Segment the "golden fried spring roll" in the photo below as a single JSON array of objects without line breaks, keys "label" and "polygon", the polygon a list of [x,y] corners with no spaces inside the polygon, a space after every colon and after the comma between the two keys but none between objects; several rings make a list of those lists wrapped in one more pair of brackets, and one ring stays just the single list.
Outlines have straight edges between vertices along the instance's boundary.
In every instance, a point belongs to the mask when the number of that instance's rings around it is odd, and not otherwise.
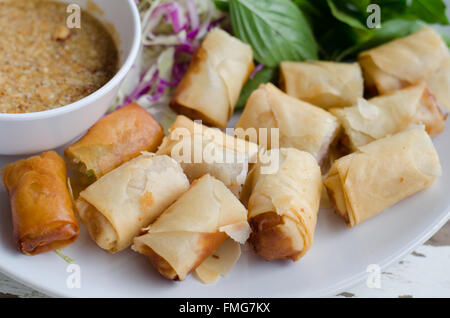
[{"label": "golden fried spring roll", "polygon": [[81,139],[65,149],[65,155],[70,168],[81,178],[81,182],[85,187],[99,178],[123,163],[139,155],[143,151],[155,151],[161,142],[164,136],[163,130],[159,123],[142,107],[133,103],[109,114],[100,120],[93,126],[89,130]]},{"label": "golden fried spring roll", "polygon": [[439,67],[432,75],[427,81],[427,85],[430,91],[436,98],[440,104],[448,110],[450,110],[450,56],[447,56]]},{"label": "golden fried spring roll", "polygon": [[174,110],[195,119],[201,119],[207,124],[225,129],[227,123],[231,116],[241,90],[254,68],[252,50],[250,46],[233,37],[223,30],[214,29],[207,34],[200,47],[195,54],[186,73],[177,88],[170,105]]},{"label": "golden fried spring roll", "polygon": [[430,186],[441,174],[441,168],[438,155],[429,136],[422,126],[415,126],[397,134],[377,140],[362,147],[356,152],[336,160],[324,183],[337,213],[352,227],[372,217],[403,199]]},{"label": "golden fried spring roll", "polygon": [[48,251],[62,248],[74,242],[79,235],[79,225],[73,211],[71,198],[66,184],[66,167],[62,158],[55,151],[51,151],[6,165],[3,169],[3,183],[10,197],[15,239],[19,250],[23,253],[29,255],[34,255]]},{"label": "golden fried spring roll", "polygon": [[449,55],[447,46],[438,33],[429,27],[425,27],[420,30],[406,37],[395,40],[370,50],[360,53],[358,59],[363,71],[366,86],[373,95],[384,94],[419,82],[427,79],[437,70],[447,57]]},{"label": "golden fried spring roll", "polygon": [[[260,163],[255,164],[248,177],[244,188],[242,200],[246,202],[248,196],[248,218],[252,229],[252,233],[249,240],[256,252],[265,259],[269,261],[277,259],[290,259],[296,261],[306,253],[312,245],[319,207],[322,189],[322,181],[320,168],[313,156],[308,153],[292,148],[280,148],[279,153],[279,166],[276,173],[265,173]],[[270,150],[274,152],[279,150]]]},{"label": "golden fried spring roll", "polygon": [[335,116],[320,108],[287,95],[270,83],[260,85],[260,87],[252,93],[238,122],[235,128],[241,128],[245,130],[252,128],[258,129],[263,128],[267,129],[267,138],[259,138],[262,134],[258,134],[258,140],[258,144],[269,149],[278,147],[272,144],[272,139],[278,140],[277,138],[272,138],[271,128],[278,128],[279,130],[279,147],[289,148],[290,147],[309,152],[321,163],[326,156],[330,145],[339,133],[340,124]]},{"label": "golden fried spring roll", "polygon": [[208,127],[195,122],[184,116],[179,115],[169,129],[169,133],[164,139],[157,152],[158,155],[168,155],[175,159],[180,164],[188,178],[192,182],[207,173],[223,182],[234,194],[238,195],[247,175],[249,162],[255,162],[258,151],[258,145],[226,134],[217,129]]},{"label": "golden fried spring roll", "polygon": [[81,219],[87,227],[92,238],[98,246],[112,253],[120,251],[131,245],[134,237],[138,235],[141,229],[147,226],[153,221],[189,187],[189,182],[178,163],[168,156],[156,156],[150,153],[144,153],[140,156],[133,159],[107,174],[81,192],[75,204]]},{"label": "golden fried spring roll", "polygon": [[323,108],[328,109],[332,107],[343,107],[352,105],[356,103],[357,99],[363,97],[363,80],[361,70],[358,63],[342,63],[318,61],[296,62],[285,61],[280,64],[280,84],[285,92],[289,95]]},{"label": "golden fried spring roll", "polygon": [[413,86],[367,100],[359,99],[356,105],[351,107],[329,109],[331,113],[338,117],[344,129],[349,142],[349,148],[354,151],[359,147],[375,140],[401,131],[413,124],[424,124],[428,133],[433,136],[442,132],[445,124],[445,118],[442,114],[437,103],[432,95],[431,96],[423,83]]},{"label": "golden fried spring roll", "polygon": [[134,239],[133,250],[147,256],[152,264],[164,277],[174,280],[184,280],[188,274],[194,270],[209,256],[229,237],[243,244],[247,240],[250,230],[247,220],[247,211],[237,198],[227,189],[223,183],[207,174],[193,183],[190,188],[151,225],[147,228],[147,233]]}]

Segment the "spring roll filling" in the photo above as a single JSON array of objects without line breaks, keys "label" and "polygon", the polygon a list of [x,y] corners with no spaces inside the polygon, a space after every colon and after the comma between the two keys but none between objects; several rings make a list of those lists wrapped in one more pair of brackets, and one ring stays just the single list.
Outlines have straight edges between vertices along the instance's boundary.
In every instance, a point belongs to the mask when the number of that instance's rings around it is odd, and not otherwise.
[{"label": "spring roll filling", "polygon": [[84,223],[87,228],[89,233],[92,238],[101,248],[109,251],[113,253],[117,252],[116,245],[119,237],[117,232],[114,228],[111,222],[94,206],[84,200],[81,197],[76,203],[77,209]]},{"label": "spring roll filling", "polygon": [[256,252],[268,261],[285,258],[294,260],[298,260],[304,246],[304,241],[297,226],[296,222],[292,221],[289,217],[280,215],[275,212],[268,212],[257,215],[256,217],[250,219],[249,222],[252,229],[252,233],[249,240]]}]

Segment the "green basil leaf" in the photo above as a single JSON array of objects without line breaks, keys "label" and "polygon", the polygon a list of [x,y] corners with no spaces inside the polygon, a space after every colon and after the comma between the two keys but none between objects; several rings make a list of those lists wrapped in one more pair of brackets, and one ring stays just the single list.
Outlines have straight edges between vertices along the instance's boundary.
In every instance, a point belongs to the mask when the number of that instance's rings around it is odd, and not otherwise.
[{"label": "green basil leaf", "polygon": [[[307,0],[292,0],[294,4],[298,6],[302,12],[306,17],[313,31],[314,35],[319,35],[321,35],[328,30],[332,29],[335,24],[340,22],[333,17],[327,2],[327,0],[317,0],[313,1]],[[318,40],[317,36],[316,37],[316,41]]]},{"label": "green basil leaf", "polygon": [[372,0],[371,3],[379,5],[381,10],[381,20],[382,22],[387,21],[393,19],[397,19],[404,14],[408,7],[408,5],[407,0]]},{"label": "green basil leaf", "polygon": [[318,36],[318,40],[321,50],[321,54],[324,59],[329,60],[335,60],[337,56],[339,56],[342,51],[348,48],[353,46],[358,43],[362,42],[366,36],[364,36],[357,31],[364,32],[359,29],[355,29],[346,24],[342,23],[334,23],[327,31],[322,33]]},{"label": "green basil leaf", "polygon": [[380,45],[393,40],[397,38],[406,36],[420,29],[425,25],[422,21],[416,20],[409,20],[395,19],[397,20],[392,20],[382,23],[382,27],[379,29],[375,29],[371,30],[371,34],[369,38],[367,38],[353,46],[349,47],[340,54],[336,59],[341,60],[345,58],[349,58],[353,57],[360,52]]},{"label": "green basil leaf", "polygon": [[369,1],[374,4],[378,4],[384,12],[384,8],[397,9],[399,14],[404,11],[407,7],[408,5],[408,1],[406,0],[371,0],[373,1]]},{"label": "green basil leaf", "polygon": [[[331,10],[332,15],[337,19],[342,22],[354,28],[360,29],[362,30],[366,30],[367,28],[361,21],[360,19],[353,15],[349,13],[349,10],[344,10],[339,7],[333,0],[327,0],[329,6]],[[357,9],[363,9],[361,8],[365,5],[362,5],[362,7],[357,7]],[[368,2],[365,7],[367,8]],[[346,3],[347,5],[350,3]],[[364,17],[365,15],[365,11],[364,13]]]},{"label": "green basil leaf", "polygon": [[428,23],[437,23],[446,25],[450,24],[448,20],[445,13],[446,7],[445,3],[441,0],[412,0],[411,4],[410,11],[414,14],[420,19]]},{"label": "green basil leaf", "polygon": [[291,0],[229,0],[230,14],[231,22],[234,34],[243,41],[251,45],[253,49],[255,60],[269,67],[276,67],[281,61],[288,60],[299,61],[304,60],[317,59],[317,46],[311,29],[305,17],[300,9]]},{"label": "green basil leaf", "polygon": [[241,93],[237,103],[235,107],[237,109],[243,108],[245,105],[252,92],[258,88],[260,84],[271,82],[277,79],[277,68],[264,67],[258,72],[257,72],[253,78],[248,80],[241,91]]},{"label": "green basil leaf", "polygon": [[363,13],[365,14],[367,12],[367,8],[371,2],[370,0],[334,0],[343,3],[344,3],[346,8],[353,11]]},{"label": "green basil leaf", "polygon": [[371,2],[371,0],[333,0],[333,1],[340,9],[345,11],[353,15],[366,16],[367,10],[367,8]]},{"label": "green basil leaf", "polygon": [[215,3],[216,8],[224,12],[228,12],[229,10],[229,4],[228,0],[214,0],[214,5]]},{"label": "green basil leaf", "polygon": [[324,15],[326,7],[326,0],[317,0],[313,2],[312,4],[310,0],[293,0],[293,3],[297,5],[305,15],[310,16],[316,18],[322,18]]}]

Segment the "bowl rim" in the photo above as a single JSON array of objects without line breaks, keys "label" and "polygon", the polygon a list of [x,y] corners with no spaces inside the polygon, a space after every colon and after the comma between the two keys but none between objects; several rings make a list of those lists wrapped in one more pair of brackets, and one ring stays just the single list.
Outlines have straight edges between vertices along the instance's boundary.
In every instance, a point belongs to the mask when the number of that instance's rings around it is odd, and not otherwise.
[{"label": "bowl rim", "polygon": [[131,11],[133,18],[133,24],[134,34],[131,49],[122,66],[108,82],[91,94],[75,102],[52,109],[37,112],[23,113],[0,113],[0,121],[21,121],[36,120],[50,118],[74,111],[92,103],[104,96],[123,80],[132,67],[137,57],[139,51],[141,40],[141,25],[139,12],[134,0],[126,0]]}]

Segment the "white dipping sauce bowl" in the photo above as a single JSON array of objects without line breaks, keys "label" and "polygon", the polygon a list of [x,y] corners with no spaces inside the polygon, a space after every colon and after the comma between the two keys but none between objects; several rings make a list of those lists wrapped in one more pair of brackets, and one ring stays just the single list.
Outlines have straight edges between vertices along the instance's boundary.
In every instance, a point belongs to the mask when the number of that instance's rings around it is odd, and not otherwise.
[{"label": "white dipping sauce bowl", "polygon": [[18,114],[12,114],[0,113],[0,155],[19,155],[36,153],[61,146],[78,137],[102,117],[111,105],[118,92],[120,86],[125,77],[132,67],[138,55],[141,38],[141,29],[139,13],[133,0],[60,0],[69,4],[77,4],[106,25],[114,27],[115,31],[112,35],[116,42],[119,53],[119,63],[118,70],[114,77],[102,87],[90,95],[71,104],[54,109],[39,112]]}]

